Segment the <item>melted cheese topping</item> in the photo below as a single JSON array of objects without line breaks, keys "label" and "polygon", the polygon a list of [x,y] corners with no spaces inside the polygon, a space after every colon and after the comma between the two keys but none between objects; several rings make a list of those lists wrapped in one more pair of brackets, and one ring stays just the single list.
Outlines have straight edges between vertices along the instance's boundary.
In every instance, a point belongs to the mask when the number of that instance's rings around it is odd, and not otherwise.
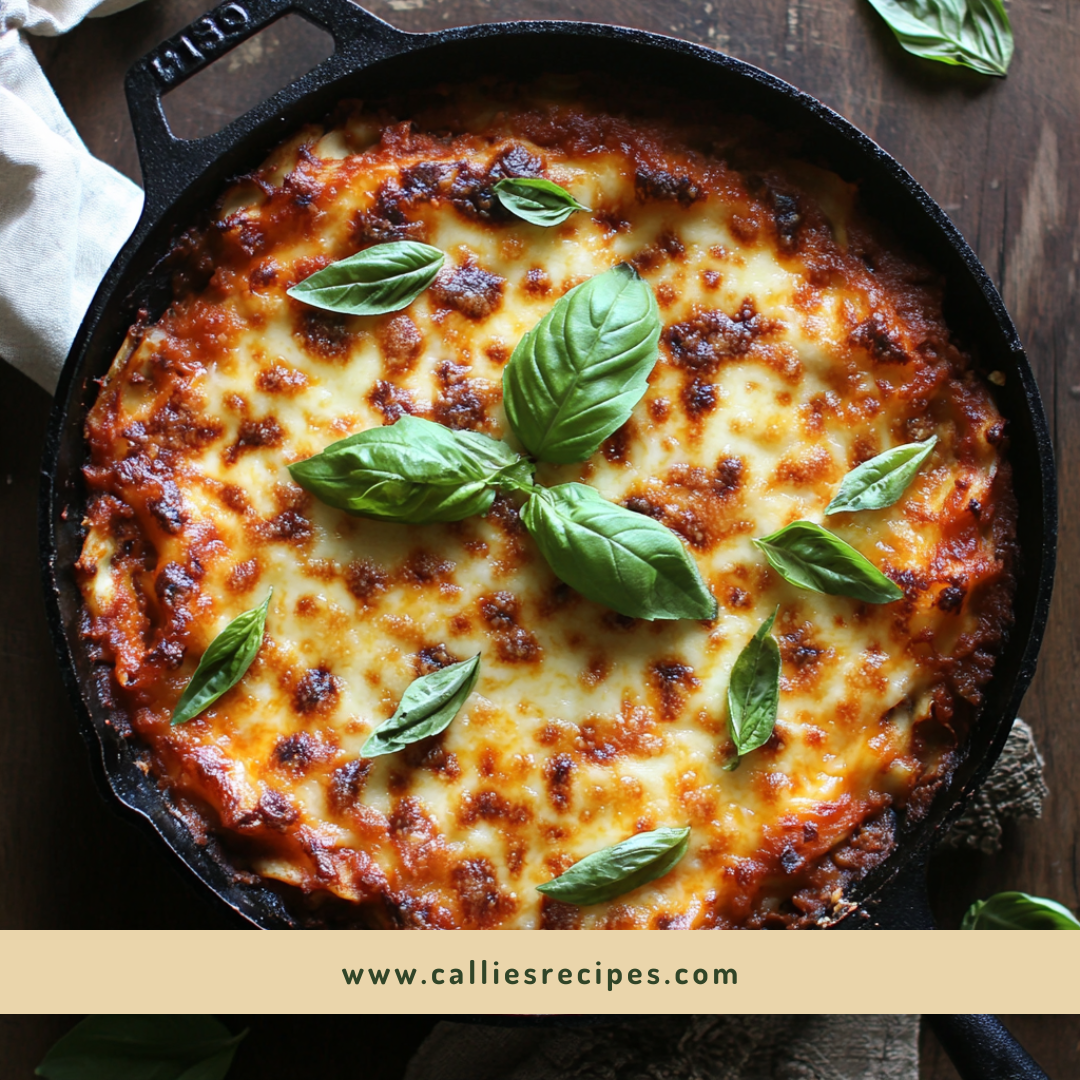
[{"label": "melted cheese topping", "polygon": [[[91,636],[114,666],[116,693],[174,797],[208,819],[243,865],[315,897],[339,896],[356,920],[387,926],[642,927],[813,924],[837,910],[843,888],[891,848],[894,812],[942,776],[962,717],[977,705],[1006,616],[1011,517],[1000,417],[943,326],[936,280],[884,247],[855,211],[855,190],[830,174],[791,162],[745,174],[687,146],[674,128],[551,101],[540,92],[499,109],[476,92],[449,99],[407,123],[355,109],[333,128],[305,130],[224,196],[211,225],[181,242],[177,300],[158,321],[133,328],[89,418],[91,510],[80,568]],[[664,522],[684,540],[720,605],[713,622],[625,620],[555,580],[504,497],[487,517],[450,525],[398,526],[352,518],[321,504],[292,484],[285,467],[340,438],[409,413],[505,438],[500,377],[513,346],[565,290],[621,261],[633,262],[657,294],[664,328],[659,360],[634,416],[583,466],[539,466],[538,482],[588,481],[606,497]],[[398,314],[358,319],[313,310],[284,295],[294,282],[374,241],[417,238],[448,253],[437,283]],[[750,541],[801,518],[825,523],[905,588],[905,600],[882,607],[798,590],[774,574]],[[534,889],[586,855],[645,829],[691,825],[690,852],[672,873],[608,904],[579,909],[545,899]],[[774,607],[784,669],[775,735],[731,772],[724,699],[733,661]],[[359,751],[416,676],[481,652],[477,688],[445,734],[369,761]],[[211,639],[274,587],[262,652],[241,683],[195,720],[170,729],[169,714]],[[886,448],[933,434],[938,446],[900,502],[887,510],[822,518],[846,471]],[[548,230],[516,220],[495,204],[490,186],[502,175],[547,175],[592,209]]]}]

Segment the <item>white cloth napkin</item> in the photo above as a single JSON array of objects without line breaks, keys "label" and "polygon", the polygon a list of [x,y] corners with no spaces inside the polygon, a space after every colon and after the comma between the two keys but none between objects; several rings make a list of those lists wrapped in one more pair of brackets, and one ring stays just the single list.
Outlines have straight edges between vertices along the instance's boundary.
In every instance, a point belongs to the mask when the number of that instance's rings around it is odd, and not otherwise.
[{"label": "white cloth napkin", "polygon": [[140,0],[0,0],[0,355],[51,393],[82,319],[106,270],[137,222],[143,197],[137,186],[91,155],[65,114],[25,38],[27,33],[51,36],[66,32],[88,15],[104,16],[131,6]]}]

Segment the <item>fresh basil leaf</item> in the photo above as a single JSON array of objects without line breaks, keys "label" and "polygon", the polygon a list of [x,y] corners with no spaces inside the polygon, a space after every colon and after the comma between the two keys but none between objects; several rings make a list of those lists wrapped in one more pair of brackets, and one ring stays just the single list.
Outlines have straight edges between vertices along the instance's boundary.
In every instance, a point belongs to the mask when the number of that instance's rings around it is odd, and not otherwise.
[{"label": "fresh basil leaf", "polygon": [[1068,908],[1052,900],[1016,891],[996,893],[986,900],[974,902],[964,915],[961,925],[962,930],[1080,930],[1080,922]]},{"label": "fresh basil leaf", "polygon": [[602,903],[627,893],[668,873],[687,853],[691,829],[687,828],[662,828],[638,834],[613,846],[586,856],[558,877],[544,884],[537,886],[537,890],[559,901],[580,906]]},{"label": "fresh basil leaf", "polygon": [[211,1057],[207,1058],[193,1065],[182,1073],[176,1080],[222,1080],[228,1072],[235,1054],[235,1048],[231,1048]]},{"label": "fresh basil leaf", "polygon": [[53,1045],[34,1073],[50,1080],[221,1080],[227,1073],[239,1044],[248,1032],[233,1036],[215,1017],[199,1015],[92,1015],[80,1022]]},{"label": "fresh basil leaf", "polygon": [[629,617],[647,619],[712,619],[718,607],[692,558],[676,535],[660,523],[604,499],[595,489],[577,482],[539,490],[525,503],[520,517],[556,576],[587,598]]},{"label": "fresh basil leaf", "polygon": [[435,422],[404,415],[393,425],[368,429],[331,444],[319,454],[289,466],[290,475],[298,484],[326,504],[356,515],[392,522],[418,524],[459,520],[489,511],[499,487],[514,489],[528,485],[534,467],[504,443],[478,433],[453,430]]},{"label": "fresh basil leaf", "polygon": [[437,734],[446,729],[458,713],[475,686],[480,670],[480,653],[468,660],[453,664],[415,679],[406,689],[394,714],[371,733],[361,749],[361,756],[369,758],[396,752],[421,739]]},{"label": "fresh basil leaf", "polygon": [[763,622],[750,641],[742,650],[732,669],[727,692],[729,730],[739,758],[763,745],[771,735],[777,719],[779,702],[781,662],[778,644],[770,633],[777,615],[775,611]]},{"label": "fresh basil leaf", "polygon": [[838,537],[815,523],[799,520],[766,537],[756,539],[752,542],[764,552],[769,563],[783,579],[799,587],[832,595],[846,596],[872,603],[888,603],[903,597],[902,590],[856,550]]},{"label": "fresh basil leaf", "polygon": [[354,315],[377,315],[399,310],[407,306],[432,283],[445,261],[445,253],[433,247],[411,241],[394,241],[372,246],[316,272],[288,290],[288,295],[309,305],[331,311]]},{"label": "fresh basil leaf", "polygon": [[1013,53],[1014,43],[1009,17],[1001,0],[868,0],[893,31],[902,47],[912,55],[953,65],[965,66],[986,75],[1005,77]]},{"label": "fresh basil leaf", "polygon": [[581,204],[564,188],[549,180],[541,178],[504,178],[497,182],[493,189],[501,204],[514,215],[532,224],[547,227],[560,224],[577,211],[587,211],[591,209]]},{"label": "fresh basil leaf", "polygon": [[268,608],[272,593],[271,588],[262,605],[241,614],[231,621],[214,639],[203,654],[195,671],[174,709],[171,720],[173,726],[183,724],[201,713],[240,681],[254,660],[262,643]]},{"label": "fresh basil leaf", "polygon": [[518,343],[503,374],[504,403],[510,424],[526,449],[540,461],[568,463],[587,459],[628,417],[646,390],[648,376],[655,364],[661,327],[657,302],[651,289],[628,264],[620,264],[568,291]]},{"label": "fresh basil leaf", "polygon": [[907,444],[892,448],[859,465],[845,476],[837,493],[825,510],[825,515],[887,508],[898,501],[935,446],[938,439],[936,435],[924,441]]}]

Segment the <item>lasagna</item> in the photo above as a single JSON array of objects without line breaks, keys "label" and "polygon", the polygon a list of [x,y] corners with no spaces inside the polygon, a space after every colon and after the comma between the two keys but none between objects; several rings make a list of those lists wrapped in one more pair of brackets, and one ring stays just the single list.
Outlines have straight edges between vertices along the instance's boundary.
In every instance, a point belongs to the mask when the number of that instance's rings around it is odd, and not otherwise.
[{"label": "lasagna", "polygon": [[[989,389],[942,318],[943,282],[860,209],[857,187],[795,155],[747,122],[559,77],[519,87],[495,82],[342,105],[323,123],[301,129],[178,239],[171,254],[175,296],[160,317],[140,316],[113,362],[87,420],[85,544],[77,568],[85,603],[82,631],[100,663],[99,693],[196,836],[218,842],[238,874],[279,889],[300,924],[397,928],[797,928],[827,925],[847,910],[846,891],[880,863],[949,777],[1009,626],[1015,517],[1003,422]],[[712,619],[634,619],[586,598],[556,578],[520,519],[521,498],[501,491],[483,516],[421,525],[372,520],[329,507],[294,482],[287,468],[354,434],[410,417],[510,441],[501,380],[516,345],[570,289],[620,264],[629,264],[654,293],[661,323],[657,360],[631,416],[583,463],[536,465],[537,484],[586,483],[606,499],[665,526],[685,548],[717,604]],[[401,311],[349,316],[306,305],[287,291],[325,267],[377,245],[408,239],[446,253],[434,282]],[[798,588],[775,571],[755,542],[798,520],[823,524],[898,585],[902,598],[878,604]],[[572,904],[537,891],[586,857],[650,830],[689,828],[685,855],[666,873],[602,903]],[[479,679],[446,730],[377,757],[361,751],[416,679],[480,655]],[[772,613],[780,660],[778,712],[768,741],[740,758],[732,748],[726,693],[736,659]],[[252,665],[233,687],[186,724],[169,721],[205,650],[229,622],[269,597],[264,635]],[[934,437],[933,450],[893,506],[823,516],[845,475],[886,449]],[[545,228],[509,213],[493,190],[502,178],[548,178],[587,208]]]}]

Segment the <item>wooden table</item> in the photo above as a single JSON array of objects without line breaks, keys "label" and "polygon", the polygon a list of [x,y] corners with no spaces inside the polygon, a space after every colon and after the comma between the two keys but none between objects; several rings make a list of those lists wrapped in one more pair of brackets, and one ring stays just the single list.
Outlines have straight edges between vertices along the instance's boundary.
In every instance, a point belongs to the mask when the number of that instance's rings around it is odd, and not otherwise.
[{"label": "wooden table", "polygon": [[[942,922],[953,925],[970,900],[1004,888],[1021,888],[1080,908],[1080,738],[1071,731],[1080,676],[1080,636],[1074,627],[1080,592],[1080,236],[1080,9],[1073,0],[1015,0],[1011,7],[1017,54],[1007,80],[990,79],[908,57],[864,0],[606,0],[370,0],[369,9],[406,30],[420,31],[481,21],[556,17],[621,23],[702,42],[759,65],[820,98],[870,134],[905,165],[949,213],[986,265],[1014,315],[1045,396],[1057,450],[1061,488],[1061,542],[1057,588],[1039,674],[1022,708],[1046,756],[1050,795],[1042,820],[1009,828],[1001,855],[951,857],[948,872],[934,874],[934,902]],[[0,364],[0,801],[0,926],[12,928],[215,928],[226,923],[163,853],[105,805],[95,791],[47,635],[38,580],[36,526],[37,468],[49,406],[47,394]],[[122,75],[133,60],[198,15],[212,0],[152,0],[141,6],[34,45],[61,99],[91,150],[137,180],[138,167],[122,94]],[[313,65],[326,52],[322,35],[295,23],[271,28],[169,97],[168,110],[177,130],[186,136],[212,130]],[[1078,1025],[1016,1020],[1032,1046],[1061,1077],[1079,1071]],[[923,1066],[926,1076],[950,1075],[931,1046]]]}]

